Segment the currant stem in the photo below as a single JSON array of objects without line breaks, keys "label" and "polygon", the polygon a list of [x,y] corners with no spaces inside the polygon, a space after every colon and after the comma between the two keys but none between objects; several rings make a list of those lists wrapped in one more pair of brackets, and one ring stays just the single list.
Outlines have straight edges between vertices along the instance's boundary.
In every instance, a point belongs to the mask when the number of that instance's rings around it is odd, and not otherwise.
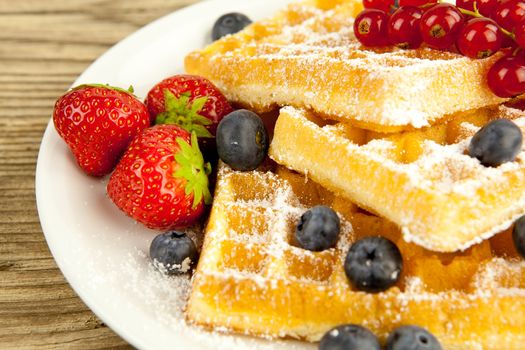
[{"label": "currant stem", "polygon": [[[478,18],[487,18],[479,12],[476,1],[473,5],[474,7],[474,11],[467,10],[462,8],[458,7],[457,8],[462,14],[473,17]],[[505,29],[498,25],[499,28],[502,33],[510,38],[515,41],[515,34]],[[393,6],[391,6],[392,10],[391,9],[392,12],[399,8],[399,0],[395,0]],[[422,8],[429,7],[435,4],[431,3],[430,3],[423,6],[422,7]],[[449,3],[443,0],[438,0],[438,3]]]},{"label": "currant stem", "polygon": [[[479,13],[479,12],[476,8],[476,3],[474,3],[475,9],[475,11],[472,11],[464,9],[458,7],[458,10],[463,14],[477,18],[486,18],[486,17]],[[505,29],[498,25],[499,28],[503,34],[509,37],[514,40],[515,38],[515,34]]]}]

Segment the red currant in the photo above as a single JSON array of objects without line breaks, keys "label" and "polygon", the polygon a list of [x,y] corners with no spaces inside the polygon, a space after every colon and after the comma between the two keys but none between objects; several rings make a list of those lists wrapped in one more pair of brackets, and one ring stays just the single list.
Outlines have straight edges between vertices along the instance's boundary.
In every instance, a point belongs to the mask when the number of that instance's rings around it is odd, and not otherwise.
[{"label": "red currant", "polygon": [[420,21],[420,29],[423,40],[429,46],[436,49],[448,49],[456,40],[457,36],[463,25],[464,18],[460,11],[453,5],[445,3],[441,3],[433,6],[424,13]]},{"label": "red currant", "polygon": [[489,17],[493,14],[499,4],[499,0],[456,0],[456,6],[465,10],[474,11],[474,3],[476,3],[476,7],[479,12],[483,15]]},{"label": "red currant", "polygon": [[363,0],[363,6],[367,9],[374,9],[381,10],[387,13],[389,13],[394,7],[394,0]]},{"label": "red currant", "polygon": [[509,1],[501,2],[493,14],[492,17],[501,27],[511,32],[513,31],[515,26],[519,23],[525,20],[525,2],[520,0],[511,0]]},{"label": "red currant", "polygon": [[422,41],[421,35],[419,29],[419,22],[424,10],[417,7],[411,6],[400,6],[390,17],[388,23],[388,36],[392,44],[402,48],[415,48],[419,47]]},{"label": "red currant", "polygon": [[384,11],[372,9],[364,9],[356,18],[354,24],[354,33],[358,40],[365,46],[373,47],[378,46],[385,46],[389,45],[387,32],[388,16]]},{"label": "red currant", "polygon": [[461,30],[456,43],[458,50],[464,55],[473,58],[485,58],[490,56],[499,50],[502,44],[503,36],[498,26],[493,20],[486,18],[475,18],[468,21],[466,25]]},{"label": "red currant", "polygon": [[525,22],[520,22],[515,28],[514,35],[515,33],[515,40],[518,45],[522,48],[525,48]]},{"label": "red currant", "polygon": [[525,58],[518,56],[504,56],[494,63],[494,64],[489,70],[487,77],[488,85],[493,92],[498,96],[504,98],[513,97],[525,93]]},{"label": "red currant", "polygon": [[422,7],[422,6],[435,4],[439,1],[437,0],[399,0],[399,5],[400,7],[405,6],[411,6]]}]

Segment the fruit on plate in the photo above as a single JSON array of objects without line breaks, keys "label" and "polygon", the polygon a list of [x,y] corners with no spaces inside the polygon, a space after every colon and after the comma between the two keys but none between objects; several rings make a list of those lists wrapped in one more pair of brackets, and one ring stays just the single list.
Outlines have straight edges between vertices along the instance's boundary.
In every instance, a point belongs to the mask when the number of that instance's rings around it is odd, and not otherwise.
[{"label": "fruit on plate", "polygon": [[456,44],[459,51],[465,56],[472,58],[482,58],[489,57],[500,49],[502,45],[504,37],[496,22],[491,19],[485,18],[473,18],[468,21],[461,30],[457,39]]},{"label": "fruit on plate", "polygon": [[341,350],[356,349],[377,350],[381,350],[381,347],[378,338],[368,329],[358,325],[352,324],[345,324],[334,328],[327,332],[322,338],[319,345],[319,350]]},{"label": "fruit on plate", "polygon": [[176,75],[165,79],[154,86],[149,92],[145,101],[147,107],[152,119],[152,123],[159,124],[178,124],[189,132],[195,132],[198,137],[210,138],[215,136],[217,127],[222,118],[234,110],[224,96],[216,86],[208,80],[202,77],[190,75]]},{"label": "fruit on plate", "polygon": [[506,162],[513,162],[522,150],[523,138],[520,128],[512,121],[505,119],[497,119],[487,124],[478,131],[472,138],[468,148],[469,154],[473,157],[477,158],[484,166],[496,167]]},{"label": "fruit on plate", "polygon": [[365,9],[356,17],[353,26],[355,35],[362,44],[370,47],[385,46],[390,44],[388,37],[388,16],[384,11],[373,9]]},{"label": "fruit on plate", "polygon": [[117,206],[132,218],[152,229],[167,230],[183,228],[194,224],[204,212],[205,204],[210,204],[212,199],[208,186],[208,176],[211,171],[210,163],[204,163],[203,156],[199,149],[195,131],[191,134],[180,126],[174,125],[157,125],[143,131],[130,145],[110,178],[107,188],[108,195]]},{"label": "fruit on plate", "polygon": [[393,242],[386,238],[379,236],[369,236],[361,239],[354,243],[349,250],[344,263],[345,272],[348,278],[358,290],[374,293],[386,290],[392,286],[399,280],[403,266],[403,262],[401,254],[398,248]]},{"label": "fruit on plate", "polygon": [[421,45],[422,39],[419,29],[419,24],[423,11],[423,10],[415,6],[404,6],[399,8],[389,17],[388,24],[388,34],[391,44],[395,45],[401,48],[416,48]]},{"label": "fruit on plate", "polygon": [[415,49],[423,45],[440,50],[458,52],[467,57],[475,59],[483,59],[500,52],[500,57],[494,62],[487,74],[487,84],[494,94],[503,98],[511,98],[525,93],[525,59],[522,54],[525,47],[525,2],[521,0],[498,1],[494,0],[458,0],[455,5],[447,3],[436,3],[437,1],[416,0],[400,1],[364,0],[365,9],[358,14],[354,23],[354,30],[356,37],[364,46],[375,47],[394,45],[406,49]]},{"label": "fruit on plate", "polygon": [[420,29],[423,40],[429,47],[442,50],[450,48],[454,44],[459,33],[463,26],[464,20],[465,19],[461,12],[456,6],[445,3],[439,3],[427,9],[422,16],[420,20]]},{"label": "fruit on plate", "polygon": [[70,90],[56,101],[53,114],[53,122],[58,133],[66,142],[83,171],[90,175],[97,176],[103,176],[109,174],[115,167],[119,159],[135,136],[150,125],[150,118],[146,106],[129,91],[104,85],[91,84],[89,85],[81,85]]},{"label": "fruit on plate", "polygon": [[331,248],[335,246],[339,237],[340,229],[340,220],[335,211],[326,206],[319,205],[310,209],[303,214],[296,226],[295,233],[295,237],[300,246],[305,249],[313,251],[322,251]]},{"label": "fruit on plate", "polygon": [[269,139],[267,131],[261,118],[255,113],[248,110],[241,109],[228,114],[220,123],[217,129],[217,135],[216,142],[217,152],[221,160],[230,166],[232,169],[242,171],[250,171],[256,169],[263,162],[266,157],[269,145]]},{"label": "fruit on plate", "polygon": [[441,345],[434,335],[429,332],[426,329],[415,326],[407,325],[396,328],[387,338],[386,350],[442,350]]},{"label": "fruit on plate", "polygon": [[500,97],[507,98],[519,95],[525,91],[525,58],[519,55],[515,56],[507,54],[497,60],[487,73],[487,81],[488,85],[495,94]]},{"label": "fruit on plate", "polygon": [[251,19],[245,15],[241,13],[234,12],[232,13],[228,13],[223,15],[217,19],[212,29],[212,40],[215,41],[227,35],[234,34],[240,31],[250,24],[252,23]]},{"label": "fruit on plate", "polygon": [[151,243],[149,253],[155,267],[161,271],[169,275],[180,274],[188,272],[198,259],[198,252],[195,243],[184,232],[174,231],[169,231],[155,237]]}]

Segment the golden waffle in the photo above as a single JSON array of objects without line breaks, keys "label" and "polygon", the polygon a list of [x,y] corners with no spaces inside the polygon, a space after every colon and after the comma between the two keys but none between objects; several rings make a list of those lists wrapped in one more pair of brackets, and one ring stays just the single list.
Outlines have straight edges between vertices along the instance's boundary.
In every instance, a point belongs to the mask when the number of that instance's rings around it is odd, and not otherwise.
[{"label": "golden waffle", "polygon": [[489,68],[499,55],[480,60],[473,60],[457,54],[423,48],[416,50],[405,50],[386,48],[372,50],[361,46],[353,34],[353,18],[362,8],[361,0],[344,0],[338,1],[320,0],[292,4],[273,18],[256,23],[236,35],[226,37],[201,50],[187,56],[185,63],[187,73],[205,76],[214,82],[230,100],[259,112],[286,105],[305,107],[332,118],[352,123],[361,127],[385,132],[426,126],[453,113],[498,104],[504,101],[493,94],[488,88],[485,77]]},{"label": "golden waffle", "polygon": [[525,127],[525,112],[508,107],[500,106],[457,115],[451,121],[420,130],[395,134],[381,134],[317,118],[308,112],[290,107],[283,108],[277,121],[269,153],[276,162],[304,174],[335,192],[392,221],[402,228],[405,240],[416,243],[431,250],[447,252],[462,250],[510,226],[517,218],[525,213],[525,154],[521,152],[516,161],[506,163],[496,168],[486,167],[480,164],[478,160],[466,154],[471,135],[490,120],[503,117],[513,119],[524,131]]},{"label": "golden waffle", "polygon": [[[187,309],[187,317],[191,322],[212,328],[273,337],[291,337],[316,341],[331,327],[345,323],[354,323],[366,326],[383,340],[391,330],[400,325],[413,324],[427,328],[440,340],[445,349],[521,349],[525,340],[525,263],[517,259],[508,231],[463,252],[452,254],[434,253],[402,240],[398,229],[390,222],[362,211],[346,199],[338,197],[311,181],[280,166],[273,172],[234,172],[221,166],[212,210],[199,263],[194,276],[192,291]],[[368,235],[383,235],[395,241],[404,256],[404,271],[398,284],[385,292],[373,294],[357,291],[350,285],[344,273],[343,261],[352,241]],[[329,205],[341,215],[342,233],[336,247],[322,252],[310,252],[297,247],[293,238],[295,224],[304,211],[317,204]]]}]

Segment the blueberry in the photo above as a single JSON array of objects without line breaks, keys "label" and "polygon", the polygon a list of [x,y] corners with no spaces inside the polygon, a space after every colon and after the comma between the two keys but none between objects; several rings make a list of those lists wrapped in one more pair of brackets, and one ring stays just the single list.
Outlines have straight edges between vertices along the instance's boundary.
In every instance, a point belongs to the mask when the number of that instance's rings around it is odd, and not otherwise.
[{"label": "blueberry", "polygon": [[229,13],[225,14],[218,18],[213,27],[212,32],[212,40],[217,40],[224,36],[230,34],[234,34],[240,31],[253,22],[246,15],[239,13]]},{"label": "blueberry", "polygon": [[327,332],[322,338],[319,344],[319,350],[381,350],[379,342],[376,336],[366,328],[356,325],[349,324],[347,325],[342,325],[334,328]]},{"label": "blueberry", "polygon": [[218,126],[216,135],[217,151],[221,160],[230,166],[233,170],[247,171],[256,169],[264,160],[266,156],[269,142],[268,135],[262,120],[257,114],[247,110],[236,110],[223,118]]},{"label": "blueberry", "polygon": [[517,220],[514,226],[512,235],[515,247],[518,252],[521,256],[525,258],[525,216],[523,216]]},{"label": "blueberry", "polygon": [[156,236],[150,246],[150,257],[156,267],[168,274],[178,274],[187,272],[196,261],[198,256],[197,249],[193,241],[184,233],[176,231],[172,231]]},{"label": "blueberry", "polygon": [[429,332],[421,327],[413,326],[402,326],[394,330],[389,336],[388,335],[386,350],[443,350],[438,340]]},{"label": "blueberry", "polygon": [[351,247],[346,257],[344,265],[345,273],[354,286],[359,290],[370,292],[379,292],[387,289],[393,285],[398,281],[402,270],[403,264],[401,253],[395,244],[386,238],[380,237],[366,237],[354,243]]},{"label": "blueberry", "polygon": [[295,234],[296,239],[301,247],[313,251],[321,251],[332,247],[336,244],[340,230],[340,220],[338,216],[331,208],[324,206],[315,206],[302,215],[296,227]]},{"label": "blueberry", "polygon": [[468,150],[470,156],[477,158],[484,166],[492,167],[496,167],[506,162],[514,161],[516,157],[520,152],[522,148],[522,141],[523,137],[520,128],[512,121],[505,119],[497,119],[487,124],[476,133],[471,140]]}]

